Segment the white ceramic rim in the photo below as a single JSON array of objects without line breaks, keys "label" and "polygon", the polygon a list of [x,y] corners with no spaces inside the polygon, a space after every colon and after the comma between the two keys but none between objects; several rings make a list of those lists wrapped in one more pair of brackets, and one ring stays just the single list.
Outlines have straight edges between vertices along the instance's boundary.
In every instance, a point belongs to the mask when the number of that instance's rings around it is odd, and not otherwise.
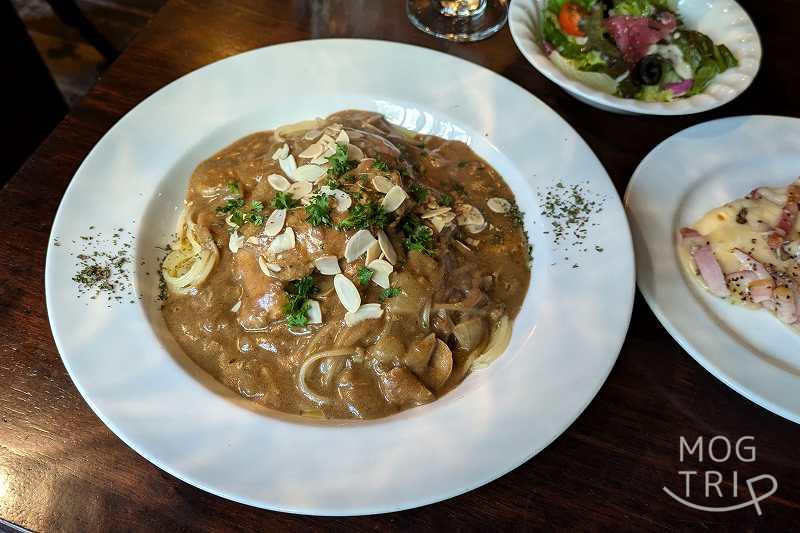
[{"label": "white ceramic rim", "polygon": [[[708,174],[719,168],[720,158],[730,168],[757,161],[757,138],[768,144],[780,139],[788,145],[800,146],[800,120],[794,118],[756,115],[724,118],[699,124],[677,133],[655,147],[640,163],[629,183],[624,200],[633,232],[637,263],[637,284],[652,311],[682,348],[715,377],[749,400],[786,419],[800,424],[800,376],[786,370],[787,364],[762,353],[728,324],[732,322],[741,327],[762,327],[759,331],[784,333],[789,331],[767,312],[736,309],[728,303],[711,295],[686,278],[677,256],[675,237],[678,227],[689,222],[679,219],[672,207],[686,204],[686,198]],[[662,165],[670,166],[670,187],[679,198],[668,198],[662,193],[651,192],[665,212],[654,215],[645,207],[648,184],[664,176],[651,168],[660,161]],[[681,142],[691,142],[693,152],[714,154],[713,162],[704,163],[701,157],[696,158],[697,172],[682,183],[684,169],[678,167],[687,147],[675,148]],[[764,174],[752,177],[752,188],[763,185],[777,186],[788,181],[780,173],[772,175],[765,169]],[[717,198],[703,200],[707,211],[722,204]],[[720,320],[729,313],[735,315],[732,321]],[[800,164],[800,157],[796,157],[795,165]]]},{"label": "white ceramic rim", "polygon": [[753,23],[746,11],[735,0],[679,0],[679,9],[684,10],[687,3],[703,4],[712,15],[688,20],[690,26],[709,35],[716,43],[725,43],[739,60],[739,66],[718,75],[705,91],[701,94],[667,103],[661,102],[647,102],[617,97],[587,86],[569,77],[556,67],[543,52],[536,41],[533,24],[535,13],[535,3],[543,0],[513,0],[510,7],[509,24],[513,39],[522,54],[540,73],[575,97],[602,108],[628,113],[656,115],[683,115],[704,112],[721,106],[733,100],[745,91],[753,81],[760,67],[762,52],[761,40]]},{"label": "white ceramic rim", "polygon": [[[99,418],[130,447],[161,469],[203,490],[249,505],[288,512],[322,515],[354,515],[395,511],[443,500],[487,483],[527,461],[561,434],[592,400],[612,368],[625,337],[633,304],[634,265],[631,239],[621,202],[603,167],[578,134],[540,100],[486,68],[425,48],[380,41],[332,39],[289,43],[254,50],[209,65],[176,80],[143,101],[118,122],[90,152],[67,189],[54,221],[45,272],[46,299],[54,339],[73,382]],[[457,390],[434,403],[381,420],[352,424],[320,425],[258,410],[205,375],[159,332],[158,316],[147,299],[140,305],[104,307],[76,299],[71,277],[75,263],[53,239],[65,242],[99,220],[112,229],[136,216],[149,222],[137,228],[137,261],[153,259],[150,249],[170,233],[190,170],[215,150],[245,134],[357,103],[363,108],[380,110],[405,126],[464,140],[504,174],[526,212],[525,221],[537,250],[533,281],[507,352],[485,372],[471,375]],[[595,266],[576,269],[555,259],[550,237],[539,229],[546,223],[535,206],[535,186],[552,184],[556,176],[566,183],[583,183],[608,200],[586,245],[601,244],[607,252],[593,257]],[[510,127],[521,114],[544,129],[533,149],[524,131]],[[312,68],[323,75],[314,87],[293,83]],[[135,273],[139,291],[153,297],[157,288],[147,285],[140,269]],[[616,272],[618,284],[609,292],[602,269]],[[467,84],[455,101],[449,88],[455,78]],[[337,461],[318,456],[320,449],[328,450]],[[264,103],[264,87],[277,96]],[[409,443],[426,442],[425,454]],[[534,347],[537,357],[525,356]],[[603,305],[612,297],[616,306]],[[571,305],[577,296],[584,304]]]}]

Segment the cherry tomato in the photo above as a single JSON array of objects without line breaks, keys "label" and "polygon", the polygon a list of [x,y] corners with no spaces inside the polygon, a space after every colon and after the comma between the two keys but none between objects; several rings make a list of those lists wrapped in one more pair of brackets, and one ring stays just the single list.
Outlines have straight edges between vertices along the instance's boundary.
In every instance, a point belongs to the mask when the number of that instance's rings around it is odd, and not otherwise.
[{"label": "cherry tomato", "polygon": [[564,32],[573,36],[585,36],[585,34],[580,28],[579,24],[581,20],[586,14],[584,10],[577,4],[570,2],[565,2],[562,6],[558,17],[559,23]]}]

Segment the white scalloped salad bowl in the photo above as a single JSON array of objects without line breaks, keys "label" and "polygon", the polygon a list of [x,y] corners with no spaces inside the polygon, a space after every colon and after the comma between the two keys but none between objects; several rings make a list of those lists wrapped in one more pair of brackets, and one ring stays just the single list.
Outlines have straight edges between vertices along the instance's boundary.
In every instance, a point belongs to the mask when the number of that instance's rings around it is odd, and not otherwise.
[{"label": "white scalloped salad bowl", "polygon": [[733,100],[747,89],[754,79],[759,69],[762,55],[762,47],[758,33],[750,17],[738,3],[732,0],[678,0],[678,9],[688,28],[705,33],[716,43],[725,44],[738,60],[739,65],[716,76],[703,93],[686,98],[680,98],[670,102],[649,102],[618,97],[590,87],[568,76],[549,59],[538,43],[538,15],[547,0],[513,0],[510,8],[509,23],[513,39],[523,55],[538,71],[577,99],[599,109],[624,114],[679,115],[699,113],[719,107]]}]

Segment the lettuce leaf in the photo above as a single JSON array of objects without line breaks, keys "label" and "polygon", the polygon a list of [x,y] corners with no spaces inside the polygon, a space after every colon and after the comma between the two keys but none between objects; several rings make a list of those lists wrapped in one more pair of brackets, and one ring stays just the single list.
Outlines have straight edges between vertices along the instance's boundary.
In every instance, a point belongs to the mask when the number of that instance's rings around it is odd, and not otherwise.
[{"label": "lettuce leaf", "polygon": [[610,12],[611,15],[645,16],[648,17],[655,15],[657,12],[665,10],[677,12],[677,2],[674,0],[616,0]]},{"label": "lettuce leaf", "polygon": [[692,68],[694,72],[694,85],[686,96],[690,96],[702,93],[708,86],[715,76],[729,69],[738,66],[738,61],[725,45],[715,45],[709,37],[697,31],[681,30],[679,38],[674,40],[675,44],[681,48],[685,60]]}]

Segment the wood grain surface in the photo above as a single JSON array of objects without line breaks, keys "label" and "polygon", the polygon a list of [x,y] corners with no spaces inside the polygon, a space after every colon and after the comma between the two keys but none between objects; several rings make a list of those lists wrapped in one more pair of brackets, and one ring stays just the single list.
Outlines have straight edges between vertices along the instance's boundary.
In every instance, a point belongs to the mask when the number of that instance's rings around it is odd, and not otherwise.
[{"label": "wood grain surface", "polygon": [[[50,226],[64,189],[87,153],[111,126],[140,101],[174,79],[214,61],[269,44],[320,37],[362,37],[406,42],[444,51],[491,68],[544,100],[576,128],[598,155],[621,194],[639,161],[657,144],[679,130],[710,119],[743,114],[800,115],[795,21],[800,19],[800,3],[793,0],[742,1],[758,26],[764,45],[764,63],[754,85],[736,101],[716,111],[696,116],[670,118],[617,116],[580,104],[536,72],[515,48],[507,28],[489,40],[475,44],[454,44],[429,38],[408,24],[401,0],[283,1],[279,0],[171,0],[0,193],[4,214],[0,219],[0,518],[37,531],[269,531],[284,529],[311,531],[384,530],[633,530],[642,531],[739,530],[800,531],[800,428],[739,396],[704,370],[675,343],[638,296],[628,337],[609,380],[580,418],[555,442],[530,461],[492,483],[451,500],[404,512],[356,518],[302,517],[251,508],[210,495],[162,472],[127,447],[92,413],[67,376],[51,337],[44,300],[43,269]],[[762,516],[752,507],[726,514],[688,510],[665,495],[662,486],[680,493],[684,483],[678,470],[719,470],[730,493],[733,470],[738,471],[740,490],[746,490],[745,479],[767,473],[779,481],[778,493],[761,503]],[[679,438],[713,437],[720,434],[734,440],[749,434],[755,438],[756,462],[731,461],[718,465],[678,459]]]}]

